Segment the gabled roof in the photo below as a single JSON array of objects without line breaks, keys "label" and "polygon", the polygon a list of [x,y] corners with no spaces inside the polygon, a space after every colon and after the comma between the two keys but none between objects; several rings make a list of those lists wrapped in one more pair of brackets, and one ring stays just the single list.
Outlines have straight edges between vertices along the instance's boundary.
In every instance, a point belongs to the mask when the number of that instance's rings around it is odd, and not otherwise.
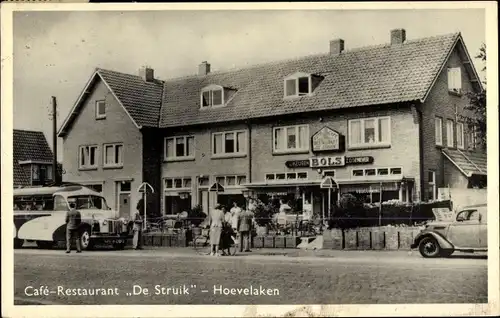
[{"label": "gabled roof", "polygon": [[[408,41],[401,45],[383,45],[346,51],[339,54],[326,54],[303,57],[296,59],[265,64],[238,70],[169,80],[165,82],[165,92],[160,121],[160,128],[229,121],[278,115],[370,105],[397,103],[409,101],[423,101],[455,45],[461,38],[459,33]],[[298,71],[324,76],[323,80],[310,96],[287,99],[283,98],[283,81],[285,77]],[[233,98],[223,107],[200,112],[200,101],[199,94],[202,88],[210,83],[234,87],[237,91]]]},{"label": "gabled roof", "polygon": [[23,186],[30,185],[31,176],[27,175],[19,162],[27,161],[52,163],[53,157],[53,152],[51,150],[43,132],[39,131],[31,131],[14,129],[13,134],[13,159],[14,181],[14,186]]},{"label": "gabled roof", "polygon": [[479,175],[487,175],[487,155],[485,152],[467,151],[462,151],[458,149],[443,149],[442,151],[444,155],[452,164],[456,166],[459,171],[463,173],[466,177],[470,177],[474,174]]},{"label": "gabled roof", "polygon": [[162,96],[163,82],[158,80],[151,82],[147,82],[140,76],[121,73],[109,70],[97,68],[91,77],[85,88],[79,97],[73,108],[61,127],[59,131],[59,136],[63,136],[67,133],[78,114],[86,99],[91,93],[93,88],[98,80],[102,80],[124,109],[131,119],[137,128],[146,127],[158,127]]}]

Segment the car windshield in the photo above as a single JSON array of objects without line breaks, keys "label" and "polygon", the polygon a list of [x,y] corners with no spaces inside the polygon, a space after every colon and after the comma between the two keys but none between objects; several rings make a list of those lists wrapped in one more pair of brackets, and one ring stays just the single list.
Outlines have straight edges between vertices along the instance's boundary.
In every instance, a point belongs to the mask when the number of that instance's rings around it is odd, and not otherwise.
[{"label": "car windshield", "polygon": [[68,197],[68,201],[71,202],[71,201],[76,202],[76,209],[94,209],[107,210],[109,209],[106,203],[106,201],[103,197],[91,195],[82,195],[80,196],[72,196]]}]

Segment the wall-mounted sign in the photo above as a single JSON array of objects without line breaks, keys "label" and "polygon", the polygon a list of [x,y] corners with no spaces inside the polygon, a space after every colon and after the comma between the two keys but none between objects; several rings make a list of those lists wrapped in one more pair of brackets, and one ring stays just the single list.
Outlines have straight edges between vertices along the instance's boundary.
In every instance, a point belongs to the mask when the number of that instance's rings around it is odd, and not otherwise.
[{"label": "wall-mounted sign", "polygon": [[312,136],[312,152],[334,151],[339,152],[344,151],[345,141],[345,137],[332,129],[327,127],[323,127]]},{"label": "wall-mounted sign", "polygon": [[310,167],[310,163],[308,159],[306,160],[298,160],[286,161],[285,163],[286,167],[291,168],[295,168]]},{"label": "wall-mounted sign", "polygon": [[340,166],[344,166],[345,164],[345,156],[333,156],[331,157],[319,157],[311,158],[310,161],[310,167],[315,168],[327,167]]},{"label": "wall-mounted sign", "polygon": [[374,159],[372,156],[359,156],[355,157],[335,156],[330,157],[314,157],[307,160],[294,160],[285,162],[286,167],[291,168],[300,168],[309,167],[316,168],[338,166],[350,165],[363,164],[368,164],[373,163]]}]

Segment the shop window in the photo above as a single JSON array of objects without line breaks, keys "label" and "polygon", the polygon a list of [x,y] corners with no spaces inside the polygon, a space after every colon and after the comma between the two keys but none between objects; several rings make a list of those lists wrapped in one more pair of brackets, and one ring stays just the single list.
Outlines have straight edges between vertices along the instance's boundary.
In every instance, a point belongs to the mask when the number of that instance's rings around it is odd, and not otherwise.
[{"label": "shop window", "polygon": [[178,196],[165,196],[165,201],[164,199],[165,205],[165,214],[178,214],[191,209],[191,197],[189,196],[186,198],[181,198],[181,197],[177,195]]}]

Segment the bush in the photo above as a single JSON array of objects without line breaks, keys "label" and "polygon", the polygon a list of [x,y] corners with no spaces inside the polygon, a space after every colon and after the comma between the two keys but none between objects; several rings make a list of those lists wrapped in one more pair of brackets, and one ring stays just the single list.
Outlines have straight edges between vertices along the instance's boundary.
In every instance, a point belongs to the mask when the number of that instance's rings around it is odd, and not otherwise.
[{"label": "bush", "polygon": [[265,204],[259,200],[258,199],[256,206],[256,208],[254,212],[255,222],[256,222],[258,226],[265,226],[269,224],[272,220],[272,217],[275,211],[275,208],[270,204]]},{"label": "bush", "polygon": [[193,207],[188,211],[188,218],[192,225],[193,224],[195,226],[199,226],[205,219],[207,216],[203,211],[202,207],[201,205],[197,205]]}]

